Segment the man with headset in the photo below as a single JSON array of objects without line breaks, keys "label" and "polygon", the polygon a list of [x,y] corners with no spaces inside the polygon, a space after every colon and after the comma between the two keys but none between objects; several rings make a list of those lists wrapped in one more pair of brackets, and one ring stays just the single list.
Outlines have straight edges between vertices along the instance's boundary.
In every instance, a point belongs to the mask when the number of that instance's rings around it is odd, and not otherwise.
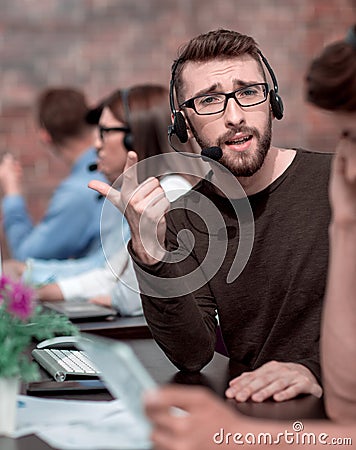
[{"label": "man with headset", "polygon": [[[170,208],[157,179],[153,177],[138,185],[134,165],[137,160],[134,152],[129,151],[121,194],[109,192],[108,186],[93,181],[90,186],[103,194],[124,211],[131,229],[130,251],[136,265],[144,312],[153,336],[172,362],[181,370],[198,371],[212,359],[216,343],[217,312],[223,337],[231,360],[232,380],[226,395],[239,401],[253,400],[259,403],[270,397],[277,401],[287,400],[305,392],[321,397],[319,353],[319,335],[320,313],[325,286],[328,251],[328,226],[330,215],[327,192],[331,156],[302,150],[277,148],[271,144],[272,119],[283,117],[283,106],[275,75],[253,39],[234,31],[216,30],[193,38],[182,50],[172,69],[171,92],[170,98],[174,123],[170,130],[170,138],[176,135],[182,143],[195,138],[212,168],[210,175]],[[272,81],[273,88],[269,87],[265,67]]]},{"label": "man with headset", "polygon": [[[263,421],[239,414],[201,387],[167,386],[147,396],[146,409],[153,426],[152,438],[153,444],[162,450],[185,449],[216,449],[216,443],[222,448],[230,448],[230,443],[248,444],[250,449],[261,448],[263,436],[273,436],[273,442],[269,442],[268,448],[285,449],[300,448],[310,442],[313,449],[321,449],[328,445],[337,443],[343,448],[350,448],[356,440],[356,381],[354,376],[356,367],[356,319],[355,296],[356,250],[356,98],[356,25],[348,31],[346,39],[329,44],[310,64],[306,79],[306,96],[308,101],[330,114],[340,134],[340,139],[336,148],[330,179],[330,201],[332,209],[332,220],[330,226],[330,259],[328,273],[328,286],[325,298],[322,324],[322,363],[325,397],[325,408],[330,420],[303,421],[303,429],[290,428],[289,436],[283,433],[284,423],[271,420]],[[184,417],[170,414],[173,406],[183,408],[187,413]],[[314,436],[314,441],[301,439]],[[297,434],[300,439],[297,443]]]}]

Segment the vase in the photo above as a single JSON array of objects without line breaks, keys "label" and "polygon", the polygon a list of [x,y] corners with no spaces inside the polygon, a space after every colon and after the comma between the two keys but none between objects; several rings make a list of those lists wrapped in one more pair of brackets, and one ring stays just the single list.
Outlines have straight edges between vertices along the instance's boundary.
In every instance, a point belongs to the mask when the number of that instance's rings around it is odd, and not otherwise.
[{"label": "vase", "polygon": [[9,436],[15,431],[16,425],[17,395],[19,391],[19,387],[20,383],[18,378],[14,377],[15,378],[0,378],[0,436]]}]

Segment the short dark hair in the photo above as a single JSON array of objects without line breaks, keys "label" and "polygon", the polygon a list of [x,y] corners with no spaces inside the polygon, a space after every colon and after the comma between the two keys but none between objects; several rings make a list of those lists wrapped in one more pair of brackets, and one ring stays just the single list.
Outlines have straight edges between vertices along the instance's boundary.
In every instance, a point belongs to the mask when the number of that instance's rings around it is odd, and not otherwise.
[{"label": "short dark hair", "polygon": [[89,126],[86,121],[86,116],[89,111],[84,94],[78,90],[71,88],[49,88],[40,93],[37,103],[37,116],[39,125],[48,131],[54,143],[63,144],[67,139],[79,137],[87,130]]},{"label": "short dark hair", "polygon": [[265,76],[262,64],[260,59],[258,46],[255,40],[251,37],[232,30],[218,29],[198,36],[190,40],[187,44],[180,48],[178,55],[178,63],[175,72],[175,78],[173,81],[179,103],[183,100],[180,95],[182,84],[181,73],[183,68],[187,62],[204,62],[216,59],[222,59],[236,57],[244,55],[248,55],[257,61],[263,75]]},{"label": "short dark hair", "polygon": [[323,109],[334,111],[343,111],[347,112],[356,111],[356,49],[351,44],[344,41],[340,41],[329,45],[311,63],[306,75],[306,97],[309,102]]}]

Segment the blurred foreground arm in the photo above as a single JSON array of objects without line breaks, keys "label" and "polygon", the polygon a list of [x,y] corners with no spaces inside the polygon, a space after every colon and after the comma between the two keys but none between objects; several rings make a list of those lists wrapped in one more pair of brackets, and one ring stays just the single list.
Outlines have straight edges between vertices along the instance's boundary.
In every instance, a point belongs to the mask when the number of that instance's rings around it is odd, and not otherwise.
[{"label": "blurred foreground arm", "polygon": [[356,421],[356,266],[356,144],[348,139],[342,139],[337,148],[331,176],[330,189],[330,198],[333,214],[329,232],[331,247],[328,282],[325,303],[322,332],[322,361],[323,369],[326,407],[329,416],[336,421],[343,422]]},{"label": "blurred foreground arm", "polygon": [[[304,445],[296,444],[295,435],[303,433],[315,436],[315,442],[310,446],[314,449],[325,449],[327,445],[332,445],[333,439],[339,439],[346,444],[339,444],[337,448],[351,448],[356,439],[356,426],[352,425],[340,425],[325,421],[305,421],[303,431],[294,431],[292,422],[264,420],[252,418],[242,415],[204,388],[183,386],[168,386],[148,393],[145,398],[146,412],[153,425],[152,438],[155,449],[164,450],[214,450],[218,448],[229,449],[239,445],[242,447],[246,446],[251,449],[269,448],[284,449],[304,448]],[[177,414],[171,407],[177,407],[183,409],[188,414]]]}]

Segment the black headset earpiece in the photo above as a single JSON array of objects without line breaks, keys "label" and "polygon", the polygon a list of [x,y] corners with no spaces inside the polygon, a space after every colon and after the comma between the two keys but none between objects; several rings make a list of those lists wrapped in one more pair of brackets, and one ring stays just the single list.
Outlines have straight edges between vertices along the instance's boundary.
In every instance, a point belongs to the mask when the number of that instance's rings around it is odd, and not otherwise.
[{"label": "black headset earpiece", "polygon": [[182,61],[178,58],[172,65],[170,85],[169,96],[170,107],[173,117],[173,124],[169,128],[169,134],[170,138],[174,133],[176,135],[181,143],[186,143],[188,140],[188,134],[185,119],[182,113],[176,110],[174,102],[174,87],[176,71],[178,64]]},{"label": "black headset earpiece", "polygon": [[284,112],[284,107],[282,99],[278,93],[278,86],[277,79],[273,71],[273,70],[265,56],[264,56],[260,50],[258,50],[259,55],[269,74],[271,78],[273,85],[273,89],[271,89],[269,93],[270,97],[270,101],[272,112],[274,116],[277,120],[282,120]]},{"label": "black headset earpiece", "polygon": [[271,89],[269,93],[270,95],[270,101],[272,112],[274,116],[277,120],[281,120],[283,118],[284,106],[281,98],[278,93]]},{"label": "black headset earpiece", "polygon": [[[121,94],[123,105],[125,116],[125,120],[128,127],[130,130],[130,114],[129,99],[130,89],[125,89],[121,91]],[[128,152],[134,150],[134,141],[133,136],[131,131],[125,132],[125,133],[123,141],[124,145]]]},{"label": "black headset earpiece", "polygon": [[188,134],[185,119],[182,113],[178,111],[179,112],[176,112],[174,116],[173,127],[174,132],[177,136],[180,142],[185,144],[188,140]]}]

